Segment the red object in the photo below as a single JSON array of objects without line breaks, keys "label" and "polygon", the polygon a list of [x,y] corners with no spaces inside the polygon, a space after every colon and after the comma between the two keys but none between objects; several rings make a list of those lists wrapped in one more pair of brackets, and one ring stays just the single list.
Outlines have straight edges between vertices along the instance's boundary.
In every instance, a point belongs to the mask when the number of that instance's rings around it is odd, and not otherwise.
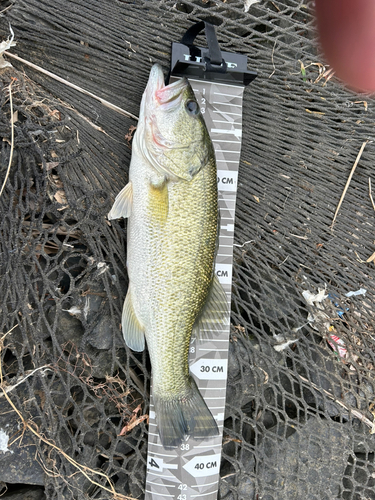
[{"label": "red object", "polygon": [[328,340],[329,345],[333,348],[333,350],[339,354],[341,358],[345,358],[346,357],[347,349],[346,349],[344,341],[335,335],[330,335],[330,338],[335,342],[331,342]]},{"label": "red object", "polygon": [[322,46],[328,61],[334,70],[336,75],[354,90],[365,92],[375,92],[375,0],[316,0],[317,23]]}]

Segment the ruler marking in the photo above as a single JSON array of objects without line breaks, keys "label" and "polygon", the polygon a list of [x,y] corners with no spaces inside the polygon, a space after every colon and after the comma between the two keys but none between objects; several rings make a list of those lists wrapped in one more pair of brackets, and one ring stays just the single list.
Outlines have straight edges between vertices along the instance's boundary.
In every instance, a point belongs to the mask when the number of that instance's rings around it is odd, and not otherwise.
[{"label": "ruler marking", "polygon": [[216,162],[219,163],[217,162],[230,163],[238,163],[238,161],[234,161],[224,160],[217,159]]},{"label": "ruler marking", "polygon": [[[150,481],[148,481],[148,483],[153,484],[159,486],[164,486],[163,484]],[[172,484],[167,487],[173,487],[176,485]]]},{"label": "ruler marking", "polygon": [[213,113],[218,113],[222,115],[229,115],[238,116],[242,116],[242,114],[228,112],[220,110],[214,110]]},{"label": "ruler marking", "polygon": [[[202,351],[208,351],[212,352],[212,351],[211,347],[210,349],[206,348],[198,348]],[[215,349],[215,352],[225,352],[228,350],[226,349]]]},{"label": "ruler marking", "polygon": [[[147,474],[151,474],[155,476],[156,477],[164,478],[170,480],[170,481],[174,480],[174,476],[167,476],[163,474],[159,474],[152,470],[148,469],[147,472]],[[220,428],[220,425],[219,426]]]},{"label": "ruler marking", "polygon": [[236,107],[242,107],[242,105],[240,105],[229,103],[221,102],[213,101],[212,105],[213,104],[227,105],[231,106]]},{"label": "ruler marking", "polygon": [[226,390],[226,386],[222,387],[208,387],[210,388],[206,387],[202,387],[198,386],[199,389],[202,390],[211,390],[209,391],[216,390]]},{"label": "ruler marking", "polygon": [[217,92],[213,92],[214,95],[218,95],[231,97],[236,98],[240,98],[243,97],[239,95],[227,94]]},{"label": "ruler marking", "polygon": [[195,495],[191,495],[191,498],[197,498],[195,497],[205,496],[217,493],[218,490],[216,488],[216,490],[206,493]]},{"label": "ruler marking", "polygon": [[[228,340],[226,339],[215,339],[215,342],[228,342]],[[206,329],[203,331],[210,332],[217,332],[217,330],[215,329]]]},{"label": "ruler marking", "polygon": [[158,493],[153,491],[145,490],[146,492],[151,494],[161,496],[174,498],[172,497],[176,496],[172,494],[172,495],[164,493]]},{"label": "ruler marking", "polygon": [[212,139],[212,142],[214,142],[229,143],[240,144],[240,141],[232,141],[217,139]]},{"label": "ruler marking", "polygon": [[198,487],[207,487],[212,485],[217,484],[217,481],[214,482],[206,484],[199,485],[197,484]]},{"label": "ruler marking", "polygon": [[228,125],[228,124],[232,124],[232,125],[236,124],[237,125],[241,125],[235,122],[231,122],[227,120],[219,120],[213,119],[212,122],[217,123],[224,123]]},{"label": "ruler marking", "polygon": [[167,454],[163,454],[158,452],[150,452],[156,454],[159,456],[163,456],[171,458],[175,458],[174,455]]},{"label": "ruler marking", "polygon": [[232,150],[234,151],[226,150],[217,150],[223,153],[229,153],[240,154],[240,151],[238,151]]}]

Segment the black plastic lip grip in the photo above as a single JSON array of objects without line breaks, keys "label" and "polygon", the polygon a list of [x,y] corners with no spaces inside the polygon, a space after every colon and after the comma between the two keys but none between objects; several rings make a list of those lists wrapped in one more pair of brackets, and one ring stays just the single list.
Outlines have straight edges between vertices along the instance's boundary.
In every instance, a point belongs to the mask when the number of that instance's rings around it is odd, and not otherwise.
[{"label": "black plastic lip grip", "polygon": [[[182,77],[184,76],[192,78],[237,85],[247,85],[257,77],[257,71],[247,69],[247,55],[225,52],[221,52],[216,35],[214,26],[206,22],[202,21],[192,26],[187,30],[180,43],[172,42],[171,68],[170,73],[167,78],[167,84],[170,76]],[[196,37],[204,28],[205,30],[208,48],[198,47],[193,44]]]}]

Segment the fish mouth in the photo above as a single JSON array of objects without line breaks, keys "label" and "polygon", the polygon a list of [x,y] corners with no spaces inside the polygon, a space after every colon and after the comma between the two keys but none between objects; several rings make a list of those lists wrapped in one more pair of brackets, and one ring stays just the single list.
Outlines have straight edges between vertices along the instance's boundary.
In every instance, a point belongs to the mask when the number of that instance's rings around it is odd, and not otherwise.
[{"label": "fish mouth", "polygon": [[[167,155],[168,151],[176,149],[185,150],[191,146],[191,143],[187,144],[180,143],[166,137],[162,133],[159,127],[158,120],[160,116],[159,110],[162,114],[171,112],[180,106],[182,102],[185,89],[190,85],[185,77],[184,78],[165,86],[163,70],[159,64],[154,64],[151,69],[148,82],[143,95],[139,118],[139,124],[135,138],[135,142],[145,159],[161,174],[170,179],[176,180],[179,178],[186,180],[191,180],[192,175],[188,174],[186,176],[174,174],[163,163],[163,157]],[[167,161],[171,162],[170,157]]]},{"label": "fish mouth", "polygon": [[179,105],[182,97],[182,93],[188,84],[187,80],[184,78],[165,86],[164,79],[164,74],[160,64],[154,64],[151,69],[148,82],[145,91],[145,100],[146,110],[149,110],[159,105],[163,111],[170,111]]}]

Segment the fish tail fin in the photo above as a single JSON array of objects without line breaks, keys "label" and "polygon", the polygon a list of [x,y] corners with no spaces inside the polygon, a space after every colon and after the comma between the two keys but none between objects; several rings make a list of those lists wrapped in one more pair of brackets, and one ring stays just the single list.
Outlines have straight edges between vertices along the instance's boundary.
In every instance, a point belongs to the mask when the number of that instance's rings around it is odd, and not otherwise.
[{"label": "fish tail fin", "polygon": [[188,386],[184,392],[173,398],[154,395],[154,402],[157,422],[161,441],[164,447],[169,448],[173,448],[179,446],[183,440],[185,435],[191,435],[197,438],[214,436],[219,434],[218,426],[198,389],[194,380],[190,377]]}]

